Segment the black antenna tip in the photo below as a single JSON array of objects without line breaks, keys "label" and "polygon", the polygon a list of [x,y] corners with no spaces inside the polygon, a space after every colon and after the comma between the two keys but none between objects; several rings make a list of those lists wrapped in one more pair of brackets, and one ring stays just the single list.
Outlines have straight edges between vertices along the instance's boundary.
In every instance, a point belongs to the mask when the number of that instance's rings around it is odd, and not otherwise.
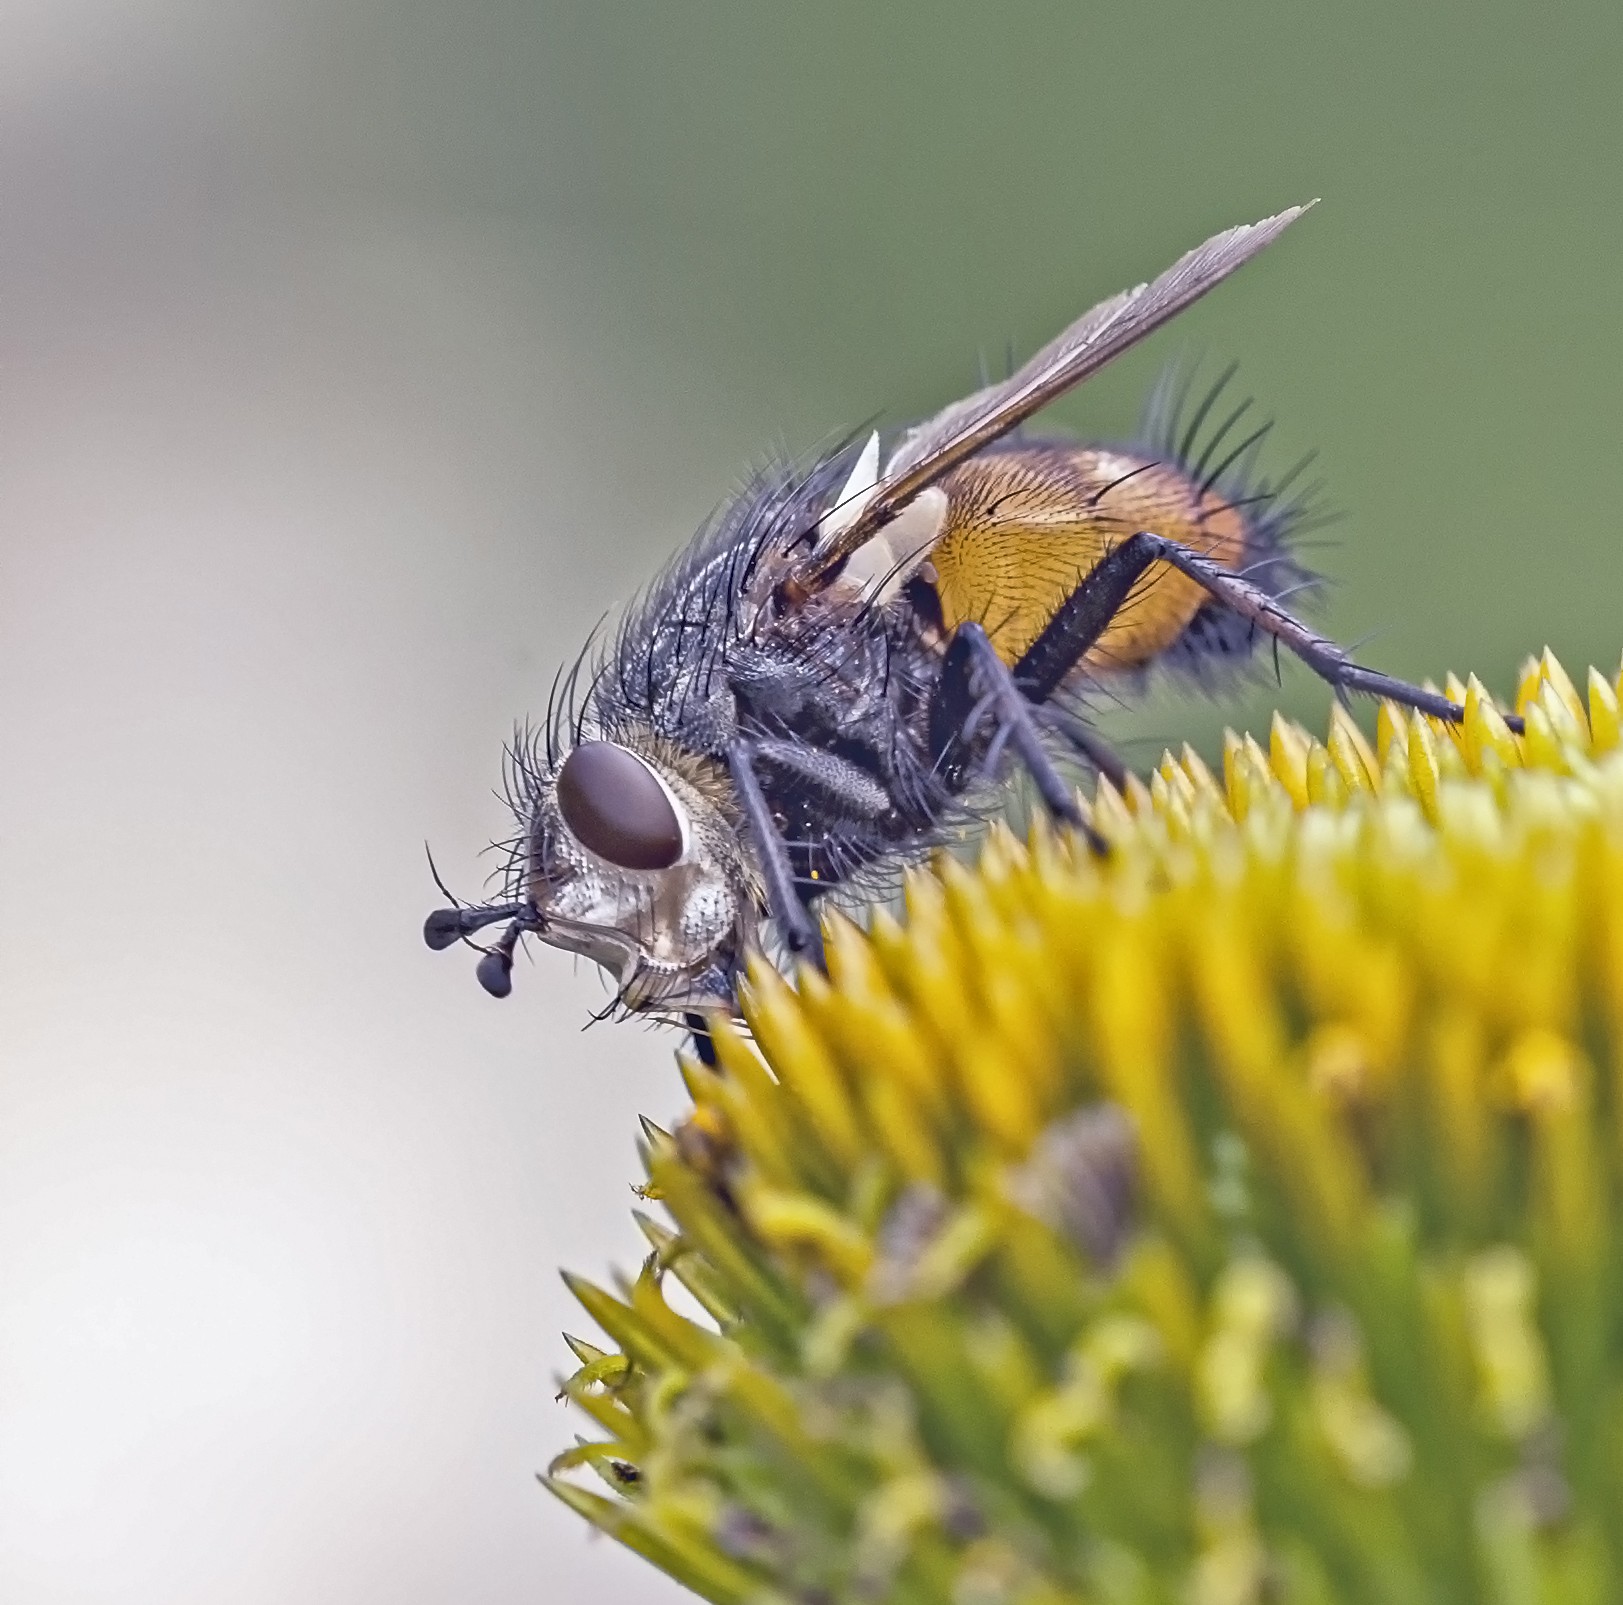
[{"label": "black antenna tip", "polygon": [[497,947],[486,953],[480,960],[476,968],[476,977],[487,993],[496,998],[503,998],[509,995],[512,989],[512,954]]},{"label": "black antenna tip", "polygon": [[424,920],[423,939],[431,950],[440,951],[449,947],[462,938],[468,931],[462,910],[454,908],[435,910]]}]

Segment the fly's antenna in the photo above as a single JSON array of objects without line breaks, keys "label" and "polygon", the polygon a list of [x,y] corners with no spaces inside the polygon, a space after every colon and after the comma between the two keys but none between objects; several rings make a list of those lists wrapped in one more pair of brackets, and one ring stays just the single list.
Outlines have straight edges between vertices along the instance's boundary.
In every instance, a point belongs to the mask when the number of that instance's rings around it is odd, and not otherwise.
[{"label": "fly's antenna", "polygon": [[[530,903],[518,902],[481,906],[466,905],[446,886],[425,844],[432,876],[438,889],[452,905],[429,913],[423,925],[424,942],[433,951],[443,951],[461,940],[483,955],[475,971],[478,981],[490,995],[500,998],[510,994],[513,954],[523,934],[541,929],[540,917]],[[476,932],[505,920],[511,922],[493,947],[484,948],[468,940]]]}]

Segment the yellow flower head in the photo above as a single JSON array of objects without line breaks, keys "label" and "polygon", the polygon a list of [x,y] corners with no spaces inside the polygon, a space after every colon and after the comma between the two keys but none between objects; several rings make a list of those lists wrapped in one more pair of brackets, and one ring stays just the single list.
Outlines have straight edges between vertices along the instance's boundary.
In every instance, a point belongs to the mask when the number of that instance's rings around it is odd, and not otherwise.
[{"label": "yellow flower head", "polygon": [[973,870],[950,860],[908,878],[904,917],[827,921],[828,976],[753,968],[743,1005],[750,1035],[717,1025],[718,1068],[683,1063],[694,1112],[672,1135],[649,1128],[650,1260],[615,1293],[571,1283],[613,1349],[571,1340],[581,1365],[564,1389],[603,1435],[558,1457],[547,1483],[573,1507],[710,1600],[1056,1605],[1069,1601],[1594,1601],[1623,1599],[1623,1351],[1623,770],[1617,685],[1592,671],[1583,698],[1548,652],[1522,673],[1518,736],[1477,681],[1447,684],[1466,716],[1452,727],[1383,704],[1373,744],[1339,708],[1322,743],[1277,717],[1266,743],[1229,736],[1219,778],[1189,749],[1120,793],[1101,782],[1090,815],[1114,849],[1103,861],[1040,823],[1025,843],[996,828]]}]

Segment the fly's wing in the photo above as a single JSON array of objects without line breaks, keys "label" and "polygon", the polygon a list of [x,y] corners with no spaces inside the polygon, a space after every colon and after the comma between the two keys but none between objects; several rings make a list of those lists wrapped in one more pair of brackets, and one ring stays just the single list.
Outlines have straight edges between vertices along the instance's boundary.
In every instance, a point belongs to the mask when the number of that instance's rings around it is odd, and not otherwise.
[{"label": "fly's wing", "polygon": [[801,583],[808,586],[867,542],[939,478],[1138,342],[1215,286],[1280,235],[1308,206],[1297,206],[1256,223],[1227,229],[1188,253],[1153,281],[1120,293],[1095,306],[1004,381],[975,392],[909,432],[869,497],[816,552]]}]

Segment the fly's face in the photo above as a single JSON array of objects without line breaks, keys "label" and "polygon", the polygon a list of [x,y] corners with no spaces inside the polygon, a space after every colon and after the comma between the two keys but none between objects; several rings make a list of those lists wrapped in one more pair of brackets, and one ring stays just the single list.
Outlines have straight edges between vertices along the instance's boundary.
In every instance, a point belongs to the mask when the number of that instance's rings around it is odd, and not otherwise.
[{"label": "fly's face", "polygon": [[746,859],[717,795],[723,781],[706,773],[701,762],[604,740],[581,741],[533,791],[524,848],[523,889],[531,917],[526,926],[548,944],[587,956],[614,977],[619,1002],[637,1011],[730,1005],[738,957],[754,937],[755,900]]}]

